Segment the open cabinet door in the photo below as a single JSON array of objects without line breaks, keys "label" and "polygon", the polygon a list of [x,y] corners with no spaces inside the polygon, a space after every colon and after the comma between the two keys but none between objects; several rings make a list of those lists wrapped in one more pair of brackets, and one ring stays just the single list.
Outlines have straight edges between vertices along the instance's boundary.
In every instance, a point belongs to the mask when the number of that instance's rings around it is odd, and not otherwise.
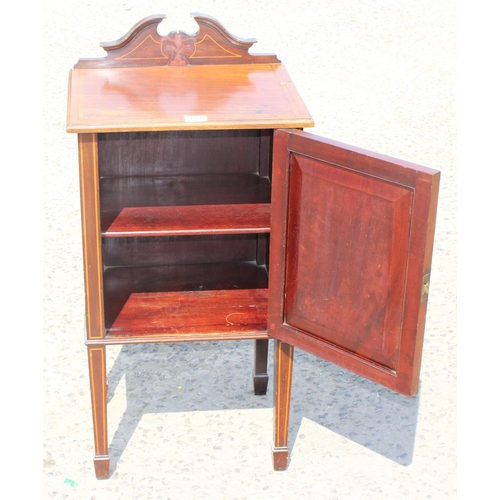
[{"label": "open cabinet door", "polygon": [[418,390],[440,172],[297,131],[277,130],[274,142],[269,301],[269,335],[276,338],[275,469],[285,468],[288,454],[286,447],[293,347],[298,347],[410,397]]}]

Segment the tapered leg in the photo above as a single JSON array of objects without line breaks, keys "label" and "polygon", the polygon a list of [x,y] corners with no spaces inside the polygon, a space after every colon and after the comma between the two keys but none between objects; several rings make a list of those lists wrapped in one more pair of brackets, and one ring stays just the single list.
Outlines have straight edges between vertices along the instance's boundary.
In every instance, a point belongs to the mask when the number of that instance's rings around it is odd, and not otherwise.
[{"label": "tapered leg", "polygon": [[268,355],[268,349],[269,339],[257,339],[255,342],[255,367],[253,375],[254,387],[254,391],[255,395],[265,395],[267,391],[269,377],[267,373]]},{"label": "tapered leg", "polygon": [[101,347],[89,347],[88,352],[91,394],[93,421],[95,452],[94,462],[95,472],[97,479],[105,479],[109,478],[110,462],[108,450],[107,425],[107,394],[106,369],[105,346]]},{"label": "tapered leg", "polygon": [[292,380],[293,354],[294,347],[281,341],[275,340],[275,391],[274,414],[274,436],[273,459],[275,470],[285,470],[288,465],[288,458],[289,454],[288,443],[288,432],[290,405],[291,384]]}]

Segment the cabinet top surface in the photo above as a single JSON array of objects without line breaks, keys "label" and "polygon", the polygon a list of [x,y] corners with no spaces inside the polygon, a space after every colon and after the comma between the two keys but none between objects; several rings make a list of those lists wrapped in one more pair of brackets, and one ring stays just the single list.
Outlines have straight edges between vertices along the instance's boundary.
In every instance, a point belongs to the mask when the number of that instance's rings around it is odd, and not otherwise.
[{"label": "cabinet top surface", "polygon": [[202,129],[293,128],[312,127],[314,123],[284,66],[278,63],[259,64],[101,68],[73,68],[70,74],[68,104],[67,131],[81,133],[167,130]]}]

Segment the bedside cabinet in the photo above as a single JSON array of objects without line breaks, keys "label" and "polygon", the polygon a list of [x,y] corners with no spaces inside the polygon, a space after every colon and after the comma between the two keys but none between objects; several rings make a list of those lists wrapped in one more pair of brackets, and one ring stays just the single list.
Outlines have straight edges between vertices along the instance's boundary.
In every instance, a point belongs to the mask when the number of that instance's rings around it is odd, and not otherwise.
[{"label": "bedside cabinet", "polygon": [[210,16],[193,14],[200,30],[194,36],[177,31],[161,37],[156,29],[165,16],[152,16],[139,22],[120,40],[101,44],[108,54],[103,59],[80,59],[70,73],[67,131],[78,134],[85,280],[86,328],[95,443],[95,468],[97,478],[109,477],[107,422],[106,346],[114,344],[236,340],[255,340],[254,392],[266,394],[268,338],[275,338],[275,399],[274,466],[278,471],[287,468],[289,450],[287,442],[293,355],[295,346],[406,395],[414,395],[418,388],[440,172],[302,132],[314,123],[282,63],[273,55],[251,55],[247,52],[255,41],[236,38]]}]

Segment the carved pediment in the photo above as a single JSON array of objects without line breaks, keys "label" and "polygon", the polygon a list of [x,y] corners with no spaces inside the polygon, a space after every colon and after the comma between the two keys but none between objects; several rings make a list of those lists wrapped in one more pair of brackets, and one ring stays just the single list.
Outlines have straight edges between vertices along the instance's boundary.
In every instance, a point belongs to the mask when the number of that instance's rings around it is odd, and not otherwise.
[{"label": "carved pediment", "polygon": [[158,32],[158,26],[166,16],[158,15],[147,17],[136,24],[128,33],[118,40],[111,42],[103,42],[99,45],[108,53],[106,57],[98,59],[80,59],[75,67],[116,67],[139,66],[180,66],[189,65],[226,64],[280,63],[277,57],[271,54],[257,55],[252,55],[247,52],[256,41],[255,39],[241,39],[230,34],[216,19],[203,14],[191,13],[199,27],[199,31],[192,35],[179,31],[173,31],[162,37]]}]

